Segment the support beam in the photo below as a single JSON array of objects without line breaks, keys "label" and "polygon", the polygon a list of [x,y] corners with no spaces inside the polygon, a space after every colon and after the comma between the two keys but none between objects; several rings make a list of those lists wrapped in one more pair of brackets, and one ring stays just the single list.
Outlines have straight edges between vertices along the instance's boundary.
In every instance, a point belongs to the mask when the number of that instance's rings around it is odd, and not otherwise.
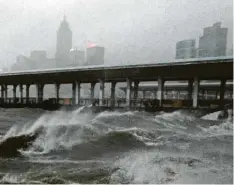
[{"label": "support beam", "polygon": [[72,87],[73,91],[73,105],[80,105],[80,91],[81,89],[80,82],[76,81],[73,83],[73,89]]},{"label": "support beam", "polygon": [[127,82],[126,95],[126,107],[127,105],[130,109],[131,105],[131,94],[132,86],[131,88],[132,83],[131,79],[127,78]]},{"label": "support beam", "polygon": [[6,102],[6,98],[8,97],[5,97],[6,93],[5,92],[6,90],[5,85],[1,85],[1,96],[2,100],[1,103],[5,103]]},{"label": "support beam", "polygon": [[112,82],[111,85],[111,107],[115,107],[115,92],[116,82]]},{"label": "support beam", "polygon": [[159,101],[159,106],[162,107],[162,104],[164,92],[164,82],[165,82],[163,78],[164,77],[159,76],[158,79],[158,87],[157,98]]},{"label": "support beam", "polygon": [[4,85],[1,85],[1,98],[4,99]]},{"label": "support beam", "polygon": [[44,84],[38,84],[36,85],[37,89],[37,103],[39,103],[39,104],[43,102],[43,94]]},{"label": "support beam", "polygon": [[29,98],[30,88],[30,84],[27,84],[26,87],[26,101],[27,105],[29,102]]},{"label": "support beam", "polygon": [[55,83],[54,86],[55,87],[56,99],[57,103],[59,103],[60,95],[59,97],[60,84],[59,83]]},{"label": "support beam", "polygon": [[194,80],[192,79],[191,78],[188,82],[188,100],[192,100],[193,98],[192,99],[193,89],[193,84]]},{"label": "support beam", "polygon": [[225,102],[224,101],[225,91],[226,87],[225,89],[226,85],[226,80],[224,79],[221,80],[220,89],[220,105],[223,109],[224,108]]},{"label": "support beam", "polygon": [[5,101],[8,97],[8,89],[7,85],[4,85],[4,89],[5,97]]},{"label": "support beam", "polygon": [[19,85],[20,95],[20,103],[23,104],[23,85],[21,84]]},{"label": "support beam", "polygon": [[137,105],[138,93],[139,81],[134,81],[134,87],[133,92],[134,90],[133,94],[134,104],[135,108]]},{"label": "support beam", "polygon": [[75,95],[76,99],[75,97],[76,101],[76,105],[80,105],[80,88],[81,90],[80,82],[76,81],[76,97]]},{"label": "support beam", "polygon": [[154,99],[157,99],[157,91],[155,90],[154,89],[153,94]]},{"label": "support beam", "polygon": [[146,97],[146,91],[144,90],[142,90],[142,95],[144,100]]},{"label": "support beam", "polygon": [[135,101],[138,97],[138,93],[139,81],[134,81],[134,94],[133,97]]},{"label": "support beam", "polygon": [[13,100],[15,104],[16,102],[16,97],[17,99],[16,94],[17,85],[13,85]]},{"label": "support beam", "polygon": [[93,103],[94,99],[94,92],[96,83],[94,82],[92,83],[91,84],[91,90],[90,88],[91,94],[90,95],[91,103]]},{"label": "support beam", "polygon": [[75,105],[76,103],[76,92],[77,88],[76,87],[77,83],[75,82],[73,82],[72,85],[72,104]]},{"label": "support beam", "polygon": [[105,84],[103,79],[101,79],[99,80],[100,84],[99,99],[99,104],[100,106],[104,106],[104,94]]},{"label": "support beam", "polygon": [[198,77],[196,77],[194,78],[193,89],[193,108],[198,108],[198,100],[199,86],[199,81]]}]

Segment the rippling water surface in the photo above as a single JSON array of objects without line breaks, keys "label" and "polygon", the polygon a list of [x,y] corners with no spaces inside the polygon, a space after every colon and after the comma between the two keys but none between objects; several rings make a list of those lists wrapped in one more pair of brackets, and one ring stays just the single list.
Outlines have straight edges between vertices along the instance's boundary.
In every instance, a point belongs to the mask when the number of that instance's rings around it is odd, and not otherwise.
[{"label": "rippling water surface", "polygon": [[25,150],[20,150],[21,156],[13,158],[0,158],[0,183],[193,183],[233,183],[233,130],[232,119],[222,120],[216,120],[218,113],[211,114],[201,118],[196,117],[192,114],[184,111],[178,111],[171,113],[164,113],[128,112],[103,112],[96,114],[84,111],[83,107],[71,112],[61,111],[52,112],[33,109],[0,109],[0,133],[2,141],[15,136],[32,134],[38,131],[39,134],[31,146]]}]

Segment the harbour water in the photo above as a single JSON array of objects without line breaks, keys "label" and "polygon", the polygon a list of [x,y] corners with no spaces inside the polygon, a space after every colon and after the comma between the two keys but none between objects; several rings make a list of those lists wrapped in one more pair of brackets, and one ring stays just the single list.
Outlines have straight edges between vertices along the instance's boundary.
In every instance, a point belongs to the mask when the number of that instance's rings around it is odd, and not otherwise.
[{"label": "harbour water", "polygon": [[177,111],[170,113],[158,112],[160,113],[151,113],[135,111],[119,112],[121,111],[106,111],[98,113],[93,113],[86,110],[82,107],[73,111],[45,111],[38,109],[0,109],[0,126],[1,144],[8,139],[18,136],[28,135],[37,133],[37,137],[28,148],[19,150],[21,154],[14,157],[9,157],[5,156],[0,158],[0,183],[158,183],[185,183],[189,184],[204,183],[212,183],[231,184],[233,181],[233,129],[232,118],[221,120],[217,120],[218,112],[210,114],[200,118],[186,111]]}]

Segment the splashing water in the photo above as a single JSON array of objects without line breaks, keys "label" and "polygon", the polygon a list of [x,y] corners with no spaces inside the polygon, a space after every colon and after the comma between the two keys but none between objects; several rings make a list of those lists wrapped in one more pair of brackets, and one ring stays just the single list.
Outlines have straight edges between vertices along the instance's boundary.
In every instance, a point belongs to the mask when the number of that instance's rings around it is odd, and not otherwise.
[{"label": "splashing water", "polygon": [[[130,112],[106,111],[96,114],[84,110],[88,107],[82,107],[70,112],[63,111],[45,112],[36,120],[28,120],[27,122],[13,125],[5,134],[2,138],[8,138],[19,135],[39,132],[39,135],[30,148],[21,151],[27,158],[22,161],[19,158],[12,161],[0,161],[0,165],[7,166],[6,172],[0,171],[4,174],[1,178],[1,182],[7,181],[13,183],[41,182],[84,183],[228,183],[232,182],[232,146],[232,139],[233,126],[231,120],[209,120],[201,119],[190,114],[180,111],[176,111],[172,113],[147,114],[143,112]],[[10,171],[13,167],[19,165],[17,170]],[[28,168],[18,168],[25,165]]]}]

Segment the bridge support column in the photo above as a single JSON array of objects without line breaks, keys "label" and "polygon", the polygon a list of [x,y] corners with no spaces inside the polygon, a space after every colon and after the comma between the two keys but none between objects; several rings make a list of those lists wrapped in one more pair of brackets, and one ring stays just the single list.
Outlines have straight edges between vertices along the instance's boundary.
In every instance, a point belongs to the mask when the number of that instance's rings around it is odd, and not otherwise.
[{"label": "bridge support column", "polygon": [[4,103],[4,85],[1,85],[1,103]]},{"label": "bridge support column", "polygon": [[43,102],[43,94],[44,84],[38,84],[36,85],[37,89],[37,103],[39,103],[39,104]]},{"label": "bridge support column", "polygon": [[27,84],[26,87],[26,102],[28,105],[29,101],[29,94],[30,90],[29,92],[30,88],[30,84]]},{"label": "bridge support column", "polygon": [[134,90],[133,88],[134,92],[133,92],[134,106],[136,106],[137,105],[138,93],[139,81],[134,81]]},{"label": "bridge support column", "polygon": [[142,90],[143,99],[147,98],[146,97],[146,91],[144,90]]},{"label": "bridge support column", "polygon": [[193,98],[192,99],[193,89],[193,79],[190,79],[188,82],[188,100],[192,100]]},{"label": "bridge support column", "polygon": [[80,99],[80,82],[76,81],[73,83],[72,90],[73,88],[73,98],[72,96],[73,101],[73,105],[79,105]]},{"label": "bridge support column", "polygon": [[112,82],[111,85],[111,107],[115,107],[115,92],[116,82]]},{"label": "bridge support column", "polygon": [[101,79],[99,80],[100,84],[99,99],[99,105],[102,106],[104,105],[104,94],[105,84],[103,79]]},{"label": "bridge support column", "polygon": [[4,90],[5,96],[5,100],[7,100],[8,96],[8,89],[7,85],[4,85]]},{"label": "bridge support column", "polygon": [[73,103],[77,105],[80,105],[80,93],[81,89],[80,82],[76,81],[75,83],[74,81],[73,88],[73,98],[74,102]]},{"label": "bridge support column", "polygon": [[91,103],[95,103],[93,102],[94,100],[94,92],[96,83],[92,82],[94,83],[91,83],[91,90],[90,88],[91,92],[90,96],[92,97],[90,97],[91,101]]},{"label": "bridge support column", "polygon": [[139,81],[134,81],[134,96],[133,94],[135,100],[136,99],[138,98],[138,93]]},{"label": "bridge support column", "polygon": [[77,86],[76,82],[73,82],[72,85],[72,104],[75,105],[76,103],[76,84]]},{"label": "bridge support column", "polygon": [[154,99],[157,99],[157,91],[155,90],[154,89],[153,94]]},{"label": "bridge support column", "polygon": [[224,99],[225,93],[226,81],[227,80],[223,79],[221,80],[220,89],[220,105],[223,109],[225,104]]},{"label": "bridge support column", "polygon": [[55,83],[54,86],[55,87],[56,99],[57,103],[59,103],[59,101],[60,95],[59,97],[60,84],[59,83]]},{"label": "bridge support column", "polygon": [[198,77],[196,77],[194,78],[193,89],[193,108],[198,108],[198,101],[199,87],[199,81]]},{"label": "bridge support column", "polygon": [[13,93],[13,100],[15,104],[16,102],[16,97],[17,99],[16,94],[17,85],[13,85],[13,91],[12,89]]},{"label": "bridge support column", "polygon": [[165,82],[163,78],[164,77],[159,76],[158,79],[158,85],[157,98],[159,101],[159,106],[162,107],[162,104],[164,92],[164,82]]},{"label": "bridge support column", "polygon": [[20,89],[19,87],[20,93],[20,103],[23,104],[23,85],[21,84],[19,85]]},{"label": "bridge support column", "polygon": [[128,78],[127,81],[126,96],[126,104],[130,109],[131,107],[131,94],[132,86],[131,88],[132,84],[132,83],[131,79]]},{"label": "bridge support column", "polygon": [[4,98],[4,85],[1,85],[1,98]]}]

